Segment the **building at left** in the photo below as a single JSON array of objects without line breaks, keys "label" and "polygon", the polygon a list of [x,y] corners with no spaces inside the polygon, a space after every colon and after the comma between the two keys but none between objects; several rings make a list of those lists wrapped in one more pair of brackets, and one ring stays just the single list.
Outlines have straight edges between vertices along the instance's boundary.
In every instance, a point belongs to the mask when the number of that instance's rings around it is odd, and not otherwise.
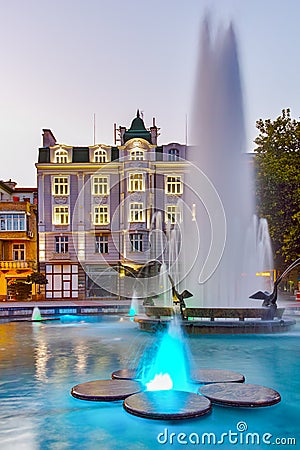
[{"label": "building at left", "polygon": [[37,188],[27,188],[17,187],[17,183],[11,180],[7,181],[0,181],[0,301],[11,300],[30,300],[36,296],[35,286],[28,282],[28,275],[30,275],[38,270],[37,253],[38,242],[37,227]]}]

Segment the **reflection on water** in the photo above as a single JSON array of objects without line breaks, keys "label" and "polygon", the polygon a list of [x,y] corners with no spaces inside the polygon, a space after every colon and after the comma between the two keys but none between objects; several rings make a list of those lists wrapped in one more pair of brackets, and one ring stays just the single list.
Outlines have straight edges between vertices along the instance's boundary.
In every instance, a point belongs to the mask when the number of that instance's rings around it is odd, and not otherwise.
[{"label": "reflection on water", "polygon": [[[162,447],[157,441],[157,437],[167,425],[169,433],[213,432],[218,433],[236,429],[236,424],[242,420],[247,422],[248,430],[282,436],[300,438],[297,424],[300,413],[300,408],[296,393],[300,392],[300,380],[297,375],[300,371],[299,327],[289,334],[248,336],[213,336],[191,337],[188,341],[195,367],[229,369],[244,373],[247,382],[265,385],[278,390],[282,396],[282,402],[272,407],[252,410],[246,409],[214,407],[210,416],[178,423],[146,420],[129,415],[122,409],[122,402],[102,403],[80,401],[70,396],[70,388],[78,383],[101,378],[109,378],[113,370],[136,367],[145,348],[155,344],[155,335],[140,332],[130,320],[105,317],[81,318],[75,317],[59,322],[31,324],[22,322],[0,324],[0,448],[33,450],[38,449],[91,449],[117,450],[122,448],[139,449],[157,449]],[[178,443],[171,448],[183,448]],[[234,448],[244,448],[236,444]]]}]

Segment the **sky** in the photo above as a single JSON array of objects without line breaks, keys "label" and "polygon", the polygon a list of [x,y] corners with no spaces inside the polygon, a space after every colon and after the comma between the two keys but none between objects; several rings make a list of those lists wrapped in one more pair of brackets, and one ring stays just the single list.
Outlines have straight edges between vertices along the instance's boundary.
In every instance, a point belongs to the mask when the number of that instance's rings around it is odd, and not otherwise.
[{"label": "sky", "polygon": [[255,122],[260,118],[276,119],[284,108],[290,108],[293,117],[299,118],[300,85],[299,78],[300,67],[299,44],[300,0],[176,0],[9,0],[0,0],[0,53],[1,57],[0,110],[1,161],[0,180],[14,179],[20,186],[36,186],[35,166],[38,150],[42,143],[42,128],[50,128],[59,143],[77,146],[93,145],[93,119],[95,114],[96,143],[114,144],[113,124],[129,127],[138,107],[142,111],[146,127],[151,126],[153,116],[160,129],[159,145],[174,142],[186,143],[186,124],[191,122],[192,100],[195,86],[201,24],[208,14],[214,31],[233,23],[237,38],[243,90],[247,138],[246,151],[252,151],[257,133]]}]

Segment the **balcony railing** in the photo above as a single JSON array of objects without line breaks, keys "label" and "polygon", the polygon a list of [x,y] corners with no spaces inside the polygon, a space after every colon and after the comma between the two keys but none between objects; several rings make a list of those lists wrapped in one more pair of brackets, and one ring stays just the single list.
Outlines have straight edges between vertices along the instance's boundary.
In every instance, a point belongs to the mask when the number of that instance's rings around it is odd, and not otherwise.
[{"label": "balcony railing", "polygon": [[0,261],[0,269],[31,269],[35,270],[37,267],[37,262],[35,261],[22,261],[18,260],[16,261]]}]

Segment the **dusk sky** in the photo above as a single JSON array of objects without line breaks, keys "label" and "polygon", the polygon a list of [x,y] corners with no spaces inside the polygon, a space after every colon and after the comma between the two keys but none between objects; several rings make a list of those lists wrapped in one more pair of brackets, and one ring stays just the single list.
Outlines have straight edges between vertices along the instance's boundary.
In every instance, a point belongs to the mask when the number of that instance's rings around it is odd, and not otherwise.
[{"label": "dusk sky", "polygon": [[257,134],[255,124],[257,118],[277,118],[283,108],[291,108],[292,117],[299,118],[300,85],[299,76],[300,69],[299,44],[300,0],[122,0],[0,0],[1,84],[0,110],[1,158],[0,180],[12,178],[21,186],[36,186],[35,164],[43,128],[51,128],[59,143],[77,146],[93,144],[93,114],[96,114],[96,143],[113,144],[113,124],[129,127],[138,107],[143,112],[146,126],[151,126],[153,116],[161,129],[160,144],[171,142],[185,143],[185,118],[187,113],[190,120],[199,46],[200,25],[209,12],[213,31],[233,21],[237,37],[243,85],[248,151],[254,148],[253,140]]}]

